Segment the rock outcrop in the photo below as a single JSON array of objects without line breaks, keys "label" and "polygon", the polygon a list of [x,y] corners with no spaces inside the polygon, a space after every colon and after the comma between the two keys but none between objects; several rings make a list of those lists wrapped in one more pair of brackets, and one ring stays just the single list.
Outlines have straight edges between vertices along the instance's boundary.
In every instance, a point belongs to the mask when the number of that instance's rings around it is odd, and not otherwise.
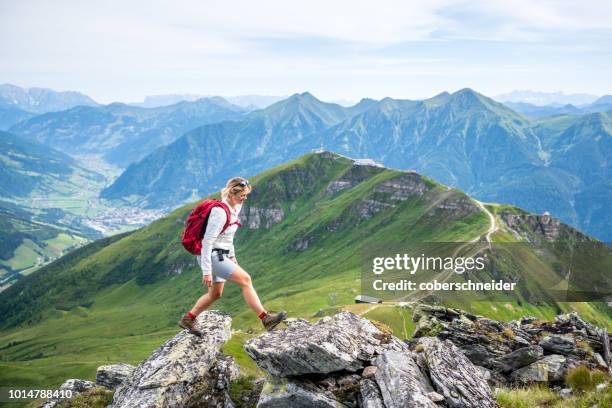
[{"label": "rock outcrop", "polygon": [[112,407],[117,408],[148,407],[152,408],[171,407],[229,407],[233,405],[228,394],[229,383],[238,376],[238,369],[231,357],[223,356],[220,351],[222,346],[231,337],[231,319],[228,315],[218,312],[203,312],[197,319],[197,326],[203,334],[200,338],[184,330],[158,348],[147,360],[140,364],[119,388],[115,392]]},{"label": "rock outcrop", "polygon": [[348,312],[341,312],[332,317],[323,318],[313,325],[303,322],[280,331],[272,331],[250,340],[245,345],[245,350],[258,364],[263,369],[275,376],[284,377],[308,374],[325,374],[338,371],[355,372],[364,368],[373,356],[387,349],[401,350],[408,348],[397,339],[382,333],[369,321]]},{"label": "rock outcrop", "polygon": [[436,338],[426,337],[418,340],[423,349],[424,363],[427,372],[437,393],[442,395],[447,406],[452,407],[467,407],[474,406],[485,408],[498,406],[492,397],[491,392],[486,382],[466,356],[462,354],[456,346],[449,341],[442,341]]},{"label": "rock outcrop", "polygon": [[[260,367],[271,375],[262,392],[258,407],[359,407],[385,408],[408,407],[497,407],[486,382],[475,367],[452,343],[433,338],[424,340],[427,350],[422,356],[410,350],[408,345],[389,334],[382,332],[368,320],[348,312],[341,312],[331,317],[326,317],[311,325],[305,321],[293,321],[287,329],[276,330],[247,341],[244,348]],[[451,370],[457,370],[457,375],[448,375]]]},{"label": "rock outcrop", "polygon": [[261,228],[268,229],[282,221],[284,217],[284,210],[281,208],[259,208],[250,206],[246,208],[245,212],[240,214],[240,221],[244,223],[249,229],[257,229]]},{"label": "rock outcrop", "polygon": [[[568,369],[581,365],[603,369],[610,368],[610,346],[607,332],[584,321],[576,314],[560,315],[552,322],[543,322],[529,316],[506,324],[456,309],[420,304],[413,307],[417,327],[414,339],[402,341],[360,316],[344,311],[312,324],[303,319],[287,319],[285,326],[250,339],[244,345],[245,350],[269,376],[252,382],[257,386],[247,389],[248,397],[237,395],[241,403],[247,400],[261,408],[402,408],[406,407],[493,408],[499,407],[491,393],[490,384],[508,383],[517,384],[544,383],[562,385]],[[232,358],[223,354],[220,350],[231,334],[231,318],[223,312],[209,311],[198,316],[197,325],[203,334],[200,338],[184,330],[162,345],[137,367],[121,364],[98,367],[96,384],[80,380],[69,380],[60,388],[87,395],[96,385],[116,390],[110,408],[137,407],[147,408],[196,407],[229,408],[235,406],[229,394],[230,383],[238,378],[238,367]],[[60,400],[48,400],[43,407],[55,407]]]},{"label": "rock outcrop", "polygon": [[377,166],[357,165],[352,165],[339,179],[331,181],[326,190],[326,194],[332,194],[345,189],[350,188],[375,175],[385,170]]},{"label": "rock outcrop", "polygon": [[610,345],[608,335],[606,331],[584,321],[575,313],[557,316],[554,322],[546,322],[527,317],[507,323],[503,323],[455,309],[421,304],[415,307],[413,317],[417,325],[415,338],[426,335],[432,335],[455,344],[472,363],[487,370],[490,383],[560,383],[569,369],[581,365],[591,368],[610,370]]}]

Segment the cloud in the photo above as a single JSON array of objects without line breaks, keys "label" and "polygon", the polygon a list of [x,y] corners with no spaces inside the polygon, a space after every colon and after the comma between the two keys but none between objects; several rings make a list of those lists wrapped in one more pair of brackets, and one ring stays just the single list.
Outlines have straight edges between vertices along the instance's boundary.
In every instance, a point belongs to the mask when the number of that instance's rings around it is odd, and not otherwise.
[{"label": "cloud", "polygon": [[[116,97],[132,99],[156,92],[169,92],[229,93],[260,92],[260,88],[278,94],[316,86],[324,90],[331,78],[345,77],[363,83],[370,80],[369,90],[381,83],[381,89],[391,89],[385,76],[412,78],[436,78],[436,84],[448,83],[445,78],[477,76],[484,67],[498,70],[506,78],[511,78],[518,64],[534,76],[543,76],[550,66],[547,61],[555,60],[558,72],[575,72],[576,54],[586,63],[599,67],[610,63],[612,3],[603,1],[486,1],[432,0],[398,1],[245,1],[192,0],[186,1],[120,1],[88,2],[72,0],[8,2],[0,0],[0,73],[4,80],[23,84],[89,90],[103,100]],[[347,92],[353,92],[352,84],[345,84]]]}]

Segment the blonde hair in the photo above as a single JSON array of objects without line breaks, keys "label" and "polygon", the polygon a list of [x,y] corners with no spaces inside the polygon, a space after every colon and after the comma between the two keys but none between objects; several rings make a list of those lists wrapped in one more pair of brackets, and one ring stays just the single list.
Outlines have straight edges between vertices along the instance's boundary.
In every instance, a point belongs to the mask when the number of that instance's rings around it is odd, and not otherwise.
[{"label": "blonde hair", "polygon": [[240,177],[235,177],[228,180],[225,187],[221,190],[221,195],[223,199],[227,199],[228,195],[236,195],[246,191],[251,192],[252,188],[248,180],[244,178]]}]

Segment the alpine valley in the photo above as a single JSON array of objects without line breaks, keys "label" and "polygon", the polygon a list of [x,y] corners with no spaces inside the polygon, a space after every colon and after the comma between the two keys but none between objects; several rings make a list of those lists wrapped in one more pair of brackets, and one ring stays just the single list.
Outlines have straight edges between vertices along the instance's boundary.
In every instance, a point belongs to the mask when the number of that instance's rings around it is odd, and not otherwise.
[{"label": "alpine valley", "polygon": [[[611,308],[604,302],[562,302],[548,295],[551,282],[563,281],[564,273],[558,266],[567,262],[569,244],[582,243],[598,247],[593,262],[610,260],[610,250],[585,234],[547,215],[535,215],[511,205],[483,204],[457,189],[446,187],[414,171],[395,170],[325,151],[310,153],[252,177],[253,191],[241,212],[242,227],[236,237],[238,262],[253,275],[254,284],[268,310],[287,310],[290,316],[313,320],[345,309],[381,323],[398,338],[410,338],[416,328],[404,303],[387,302],[380,304],[354,304],[354,298],[361,290],[363,266],[360,254],[363,249],[399,245],[408,247],[424,243],[463,243],[456,251],[468,256],[475,247],[497,243],[518,244],[517,250],[488,254],[496,267],[484,274],[451,274],[449,281],[505,279],[517,283],[517,289],[474,301],[474,296],[455,292],[416,293],[407,299],[461,308],[469,312],[505,321],[527,315],[550,320],[559,312],[578,311],[583,318],[609,330],[612,325]],[[0,383],[18,386],[38,385],[56,387],[67,378],[94,379],[96,366],[118,362],[139,363],[156,348],[179,331],[176,321],[202,292],[201,273],[193,258],[181,247],[180,236],[193,202],[138,230],[101,239],[80,248],[15,283],[0,294]],[[260,322],[245,306],[238,285],[228,285],[215,307],[232,314],[234,331],[222,351],[236,358],[243,376],[263,376],[244,350],[242,344],[262,331]],[[496,128],[495,137],[505,141],[504,148],[524,154],[524,161],[544,160],[520,148],[539,140],[518,114],[505,128]],[[319,139],[341,144],[350,142],[334,138],[359,130],[365,111],[335,126]],[[596,280],[604,294],[611,286],[610,275],[582,274],[577,284],[590,286]],[[314,130],[340,120],[346,110],[330,110],[325,123],[298,114]],[[398,101],[370,104],[369,114],[380,115],[398,105]],[[512,161],[499,148],[499,163],[509,169]],[[466,102],[479,97],[468,91],[453,97]],[[290,99],[302,107],[300,99],[314,100],[306,94]],[[206,127],[207,135],[228,126]],[[438,99],[443,106],[450,97],[443,94]],[[415,109],[423,108],[421,103],[404,103]],[[199,136],[201,129],[182,140]],[[512,265],[524,265],[520,273]],[[580,132],[572,131],[571,135],[577,139]]]}]

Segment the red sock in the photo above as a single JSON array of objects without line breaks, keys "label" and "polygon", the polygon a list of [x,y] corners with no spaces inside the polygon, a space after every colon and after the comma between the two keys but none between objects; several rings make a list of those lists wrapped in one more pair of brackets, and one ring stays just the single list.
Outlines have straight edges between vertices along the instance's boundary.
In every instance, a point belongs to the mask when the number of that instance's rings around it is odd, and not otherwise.
[{"label": "red sock", "polygon": [[195,316],[190,310],[188,313],[187,311],[187,316],[191,318],[191,319],[195,319],[196,318],[196,314]]},{"label": "red sock", "polygon": [[267,314],[267,313],[268,312],[265,311],[261,312],[258,316],[260,320],[263,320]]}]

